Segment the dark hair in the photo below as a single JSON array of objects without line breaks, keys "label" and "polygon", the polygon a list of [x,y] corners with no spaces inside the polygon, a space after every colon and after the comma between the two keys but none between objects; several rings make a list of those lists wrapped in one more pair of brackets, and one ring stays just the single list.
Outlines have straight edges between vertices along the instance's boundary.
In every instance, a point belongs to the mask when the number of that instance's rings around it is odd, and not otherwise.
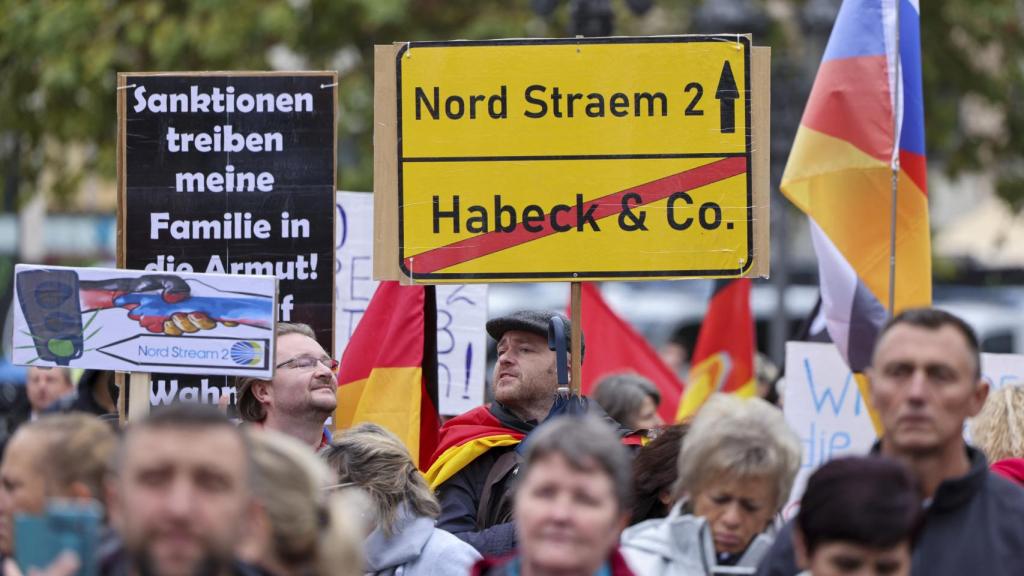
[{"label": "dark hair", "polygon": [[633,420],[642,406],[644,398],[650,397],[656,407],[660,404],[661,396],[655,385],[648,379],[640,375],[631,373],[622,373],[606,376],[597,383],[592,397],[606,412],[609,416],[628,427],[633,428]]},{"label": "dark hair", "polygon": [[907,468],[898,461],[879,456],[839,458],[828,462],[811,475],[801,501],[796,520],[808,555],[812,555],[819,545],[830,542],[849,542],[875,549],[890,548],[906,541],[912,543],[920,525],[922,514],[921,498],[917,483]]},{"label": "dark hair", "polygon": [[974,378],[980,378],[981,372],[980,348],[978,339],[973,328],[962,319],[955,315],[940,309],[932,308],[911,308],[903,311],[888,321],[881,330],[876,341],[876,353],[883,336],[893,328],[899,325],[906,325],[934,331],[949,325],[959,332],[967,343],[969,352],[974,362]]},{"label": "dark hair", "polygon": [[[252,384],[267,380],[250,376],[235,377],[236,397],[237,407],[240,418],[247,422],[263,422],[267,416],[266,410],[252,392]],[[275,342],[283,336],[291,334],[299,334],[315,340],[317,335],[309,325],[302,323],[276,322],[274,329]]]},{"label": "dark hair", "polygon": [[590,472],[602,472],[610,478],[619,510],[626,511],[631,509],[632,485],[630,455],[608,422],[592,415],[566,415],[553,418],[542,425],[526,440],[525,463],[520,477],[525,479],[532,466],[554,454],[560,455],[576,470]]},{"label": "dark hair", "polygon": [[634,461],[633,471],[634,491],[634,504],[630,523],[634,524],[643,520],[666,517],[671,507],[662,502],[660,497],[663,492],[671,493],[677,477],[677,462],[681,446],[690,424],[677,424],[663,429],[657,437],[638,452]]},{"label": "dark hair", "polygon": [[160,428],[164,427],[179,428],[228,427],[233,429],[237,426],[214,405],[189,402],[175,402],[170,404],[156,407],[145,417],[131,423],[131,429],[140,428]]},{"label": "dark hair", "polygon": [[243,446],[248,475],[251,482],[253,474],[253,460],[251,442],[247,434],[215,406],[191,402],[175,402],[168,405],[156,407],[145,417],[129,423],[118,453],[116,462],[118,470],[123,466],[125,446],[134,433],[140,430],[173,430],[214,429],[221,428],[229,431],[238,437]]}]

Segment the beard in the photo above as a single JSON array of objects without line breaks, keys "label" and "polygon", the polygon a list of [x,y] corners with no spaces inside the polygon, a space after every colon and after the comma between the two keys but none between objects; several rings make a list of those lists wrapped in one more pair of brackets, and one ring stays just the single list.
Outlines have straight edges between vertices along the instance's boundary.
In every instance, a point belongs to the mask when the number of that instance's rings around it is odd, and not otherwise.
[{"label": "beard", "polygon": [[[208,549],[193,568],[189,574],[179,576],[219,576],[228,572],[228,568],[234,563],[231,559],[219,557]],[[145,548],[131,556],[131,563],[137,576],[170,576],[161,570],[150,551]]]}]

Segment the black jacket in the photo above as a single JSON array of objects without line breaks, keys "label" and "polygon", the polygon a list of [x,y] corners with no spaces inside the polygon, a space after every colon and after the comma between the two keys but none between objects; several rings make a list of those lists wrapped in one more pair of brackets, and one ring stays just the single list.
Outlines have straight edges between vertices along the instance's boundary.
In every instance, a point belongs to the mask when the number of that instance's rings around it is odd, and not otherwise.
[{"label": "black jacket", "polygon": [[[988,470],[986,459],[980,451],[968,446],[967,451],[971,467],[965,476],[942,481],[925,513],[924,525],[913,552],[912,576],[1007,576],[1024,574],[1024,489]],[[798,573],[794,558],[791,520],[780,532],[758,571],[756,576],[792,576]]]}]

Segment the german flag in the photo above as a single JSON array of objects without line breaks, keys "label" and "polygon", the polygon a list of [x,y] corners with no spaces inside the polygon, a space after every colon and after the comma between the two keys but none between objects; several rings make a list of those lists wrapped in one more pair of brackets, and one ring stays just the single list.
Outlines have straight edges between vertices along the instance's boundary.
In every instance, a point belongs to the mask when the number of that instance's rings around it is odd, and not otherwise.
[{"label": "german flag", "polygon": [[591,413],[606,419],[610,426],[616,427],[624,446],[639,447],[645,443],[646,436],[628,429],[608,417],[599,406],[584,397],[559,394],[555,398],[552,408],[547,418],[540,424],[522,421],[509,410],[498,403],[479,407],[450,420],[442,427],[437,449],[425,475],[432,489],[436,489],[460,470],[492,448],[518,445],[535,429],[552,418]]},{"label": "german flag", "polygon": [[437,449],[431,464],[425,474],[427,481],[434,490],[471,462],[492,448],[517,445],[526,437],[526,431],[516,430],[504,424],[492,412],[489,406],[480,406],[446,422],[442,429]]},{"label": "german flag", "polygon": [[439,421],[437,406],[436,303],[434,287],[404,286],[392,280],[380,284],[344,352],[338,376],[338,405],[334,416],[337,429],[346,429],[363,422],[373,422],[388,429],[402,440],[417,464],[428,461],[437,444]]},{"label": "german flag", "polygon": [[754,363],[755,343],[754,323],[750,307],[751,280],[746,278],[716,281],[713,293],[695,347],[686,389],[676,416],[676,421],[682,421],[694,415],[713,392],[731,393],[750,398],[756,394]]}]

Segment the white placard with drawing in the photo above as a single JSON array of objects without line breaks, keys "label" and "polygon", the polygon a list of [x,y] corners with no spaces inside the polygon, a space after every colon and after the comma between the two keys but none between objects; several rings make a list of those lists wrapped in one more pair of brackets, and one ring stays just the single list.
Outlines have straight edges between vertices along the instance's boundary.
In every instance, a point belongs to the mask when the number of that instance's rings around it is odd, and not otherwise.
[{"label": "white placard with drawing", "polygon": [[[483,403],[485,381],[486,337],[484,326],[487,316],[487,285],[436,285],[439,410],[442,415],[457,415]],[[335,313],[335,356],[341,357],[378,284],[372,277],[373,229],[373,195],[368,193],[338,191],[336,204]]]}]

